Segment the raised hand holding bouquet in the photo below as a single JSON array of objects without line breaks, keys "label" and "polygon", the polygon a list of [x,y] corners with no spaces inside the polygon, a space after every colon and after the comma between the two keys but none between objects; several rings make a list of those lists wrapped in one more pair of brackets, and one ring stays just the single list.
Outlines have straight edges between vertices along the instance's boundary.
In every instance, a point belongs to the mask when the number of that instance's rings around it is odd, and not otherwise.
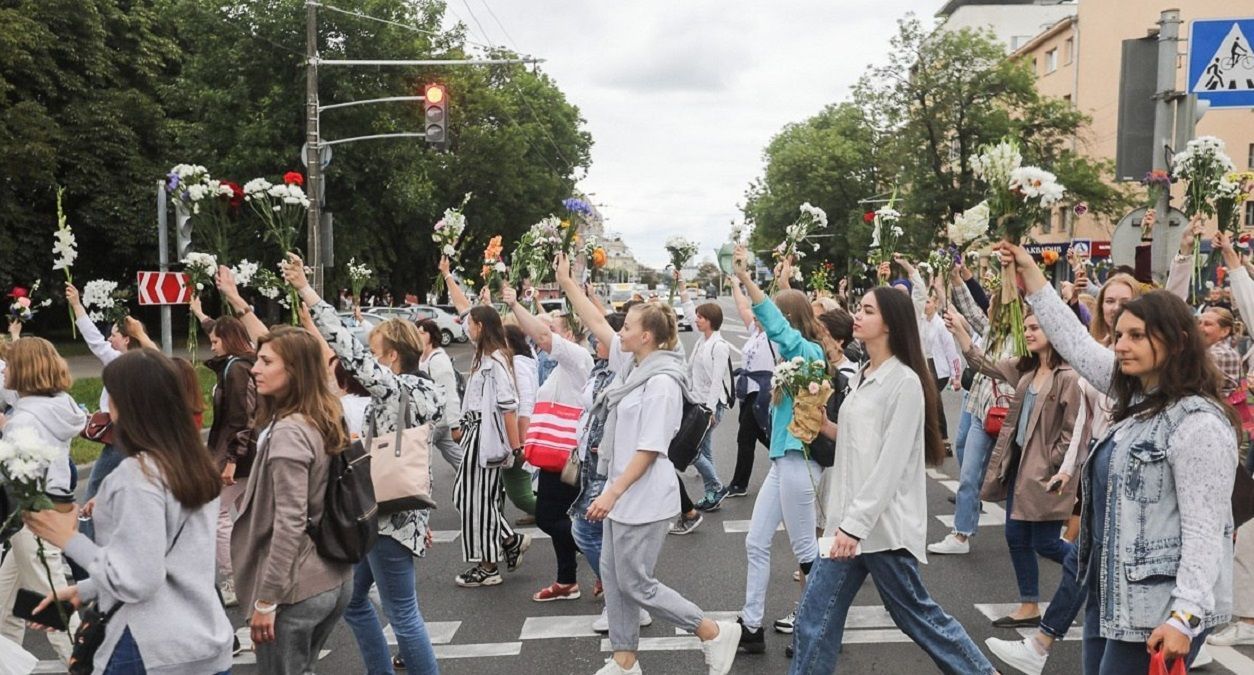
[{"label": "raised hand holding bouquet", "polygon": [[[442,256],[447,257],[452,265],[457,265],[457,250],[466,227],[466,219],[463,212],[466,205],[474,194],[468,191],[459,206],[450,208],[445,210],[443,216],[433,227],[432,239],[437,245]],[[434,287],[437,294],[441,293],[444,289],[444,278],[438,274]]]},{"label": "raised hand holding bouquet", "polygon": [[498,281],[504,279],[507,271],[507,267],[501,258],[503,250],[502,236],[498,235],[491,238],[484,251],[481,274],[489,293],[496,286]]},{"label": "raised hand holding bouquet", "polygon": [[[697,253],[698,247],[696,243],[683,237],[676,236],[667,240],[665,247],[670,255],[670,264],[678,274]],[[669,302],[673,304],[676,293],[676,287],[672,284],[669,295]]]},{"label": "raised hand holding bouquet", "polygon": [[13,323],[24,323],[33,319],[38,310],[51,305],[51,299],[47,298],[39,303],[35,303],[34,296],[39,290],[40,283],[37,279],[29,289],[18,286],[14,287],[8,296],[12,299],[9,309],[9,320]]},{"label": "raised hand holding bouquet", "polygon": [[[869,255],[869,261],[876,266],[893,261],[899,239],[904,233],[903,228],[898,224],[902,214],[894,208],[896,197],[895,191],[888,203],[871,213],[873,226],[871,248]],[[887,279],[880,279],[880,285],[887,284]]]},{"label": "raised hand holding bouquet", "polygon": [[[210,254],[198,252],[189,252],[183,260],[184,271],[188,276],[190,282],[194,289],[193,293],[197,295],[207,287],[212,287],[214,279],[218,269],[218,261]],[[194,315],[189,317],[189,331],[187,345],[192,363],[196,363],[199,325]],[[224,300],[223,305],[227,305]]]},{"label": "raised hand holding bouquet", "polygon": [[825,405],[833,392],[825,360],[808,361],[801,356],[777,364],[772,379],[772,387],[776,403],[781,402],[785,393],[793,398],[793,418],[787,430],[808,446],[817,436],[825,418]]},{"label": "raised hand holding bouquet", "polygon": [[[828,224],[827,216],[824,210],[805,201],[799,208],[800,214],[797,220],[785,229],[785,238],[772,252],[773,258],[777,261],[791,260],[794,264],[796,275],[800,274],[799,264],[806,254],[805,245],[809,244],[812,251],[818,250],[819,244],[807,241],[814,230],[825,229]],[[778,280],[773,279],[767,294],[773,295],[778,287]]]},{"label": "raised hand holding bouquet", "polygon": [[361,295],[365,287],[374,277],[374,273],[372,269],[364,263],[357,263],[354,256],[349,262],[347,266],[347,272],[349,279],[350,287],[354,301],[359,308],[361,304]]}]

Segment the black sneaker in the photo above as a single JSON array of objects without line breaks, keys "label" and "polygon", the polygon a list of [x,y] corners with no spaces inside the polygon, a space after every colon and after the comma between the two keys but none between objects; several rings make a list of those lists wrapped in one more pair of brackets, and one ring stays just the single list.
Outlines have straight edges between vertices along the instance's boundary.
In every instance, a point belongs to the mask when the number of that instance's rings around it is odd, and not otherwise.
[{"label": "black sneaker", "polygon": [[498,569],[489,571],[478,565],[476,565],[458,575],[455,579],[455,583],[461,587],[468,588],[497,585],[501,584],[503,580]]},{"label": "black sneaker", "polygon": [[668,532],[672,535],[687,535],[697,528],[703,520],[703,517],[699,511],[692,519],[688,518],[682,513],[675,522],[670,527]]},{"label": "black sneaker", "polygon": [[727,488],[726,497],[729,498],[735,498],[747,496],[748,493],[747,488],[733,485]]},{"label": "black sneaker", "polygon": [[790,659],[794,657],[795,650],[793,645],[790,641],[785,648],[785,654],[786,658]]},{"label": "black sneaker", "polygon": [[504,552],[507,570],[511,572],[515,571],[531,544],[531,536],[526,534],[516,533],[513,538],[513,542],[505,545]]},{"label": "black sneaker", "polygon": [[738,616],[737,623],[741,625],[741,634],[738,649],[746,653],[753,654],[757,654],[764,653],[765,649],[764,632],[762,628],[752,631],[745,626],[742,620]]}]

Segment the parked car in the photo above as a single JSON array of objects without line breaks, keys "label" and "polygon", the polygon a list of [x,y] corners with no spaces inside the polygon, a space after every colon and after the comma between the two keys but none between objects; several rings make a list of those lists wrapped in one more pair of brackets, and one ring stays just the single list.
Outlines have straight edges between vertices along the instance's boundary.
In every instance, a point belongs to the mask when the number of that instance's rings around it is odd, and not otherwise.
[{"label": "parked car", "polygon": [[556,311],[560,313],[567,313],[567,306],[564,298],[556,298],[554,299],[546,299],[540,301],[541,311],[545,313]]},{"label": "parked car", "polygon": [[352,331],[355,338],[364,345],[369,345],[368,336],[374,327],[392,317],[385,317],[363,309],[361,316],[361,321],[358,321],[352,311],[342,311],[337,313],[345,325],[349,327]]},{"label": "parked car", "polygon": [[691,318],[686,316],[682,306],[682,302],[677,296],[672,305],[676,315],[678,328],[682,331],[693,331],[694,327]]},{"label": "parked car", "polygon": [[362,310],[387,318],[400,318],[416,323],[423,320],[430,319],[435,320],[441,331],[441,346],[447,346],[454,341],[464,342],[468,339],[459,317],[432,305],[406,305],[398,307],[367,307]]}]

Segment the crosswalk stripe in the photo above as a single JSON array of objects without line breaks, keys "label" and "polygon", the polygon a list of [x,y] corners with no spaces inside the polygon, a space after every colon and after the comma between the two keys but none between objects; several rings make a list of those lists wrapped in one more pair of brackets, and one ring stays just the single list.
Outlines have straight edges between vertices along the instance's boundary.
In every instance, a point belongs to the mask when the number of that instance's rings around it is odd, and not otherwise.
[{"label": "crosswalk stripe", "polygon": [[589,637],[599,636],[592,628],[594,621],[600,616],[596,614],[587,615],[531,617],[526,618],[518,640],[528,640],[543,639]]},{"label": "crosswalk stripe", "polygon": [[[751,525],[751,520],[724,520],[723,527],[725,533],[747,533]],[[776,531],[783,531],[786,529],[782,523],[776,527]]]},{"label": "crosswalk stripe", "polygon": [[505,643],[465,644],[453,645],[442,645],[434,646],[435,656],[439,659],[450,659],[515,656],[521,653],[522,642],[507,642]]},{"label": "crosswalk stripe", "polygon": [[[460,536],[460,530],[431,530],[434,543],[450,543],[456,541]],[[514,531],[518,533],[530,535],[533,540],[546,540],[552,538],[547,534],[537,528],[531,527],[513,527]]]},{"label": "crosswalk stripe", "polygon": [[[700,650],[700,639],[694,636],[686,637],[658,637],[640,638],[637,650],[642,652],[653,651],[669,651]],[[600,646],[602,652],[613,652],[609,639],[603,639]]]},{"label": "crosswalk stripe", "polygon": [[1211,654],[1215,661],[1234,672],[1235,673],[1254,673],[1254,660],[1242,654],[1232,647],[1218,646],[1207,644],[1206,649]]},{"label": "crosswalk stripe", "polygon": [[[441,622],[429,621],[425,623],[431,643],[435,645],[450,644],[462,623],[461,621],[447,621]],[[397,639],[393,627],[389,624],[384,627],[384,634],[388,645],[394,647],[398,645]]]}]

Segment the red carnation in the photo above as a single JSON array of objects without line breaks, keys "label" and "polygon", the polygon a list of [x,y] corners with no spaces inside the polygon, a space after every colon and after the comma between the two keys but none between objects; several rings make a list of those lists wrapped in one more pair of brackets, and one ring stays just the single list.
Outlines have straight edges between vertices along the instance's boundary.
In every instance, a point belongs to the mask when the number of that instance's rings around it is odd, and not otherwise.
[{"label": "red carnation", "polygon": [[13,298],[21,298],[28,297],[28,292],[26,288],[18,286],[15,286],[12,290],[9,296]]},{"label": "red carnation", "polygon": [[304,178],[300,172],[290,171],[285,173],[283,178],[284,184],[291,185],[303,186]]},{"label": "red carnation", "polygon": [[868,211],[864,213],[863,219],[865,223],[870,223],[874,222],[876,216],[874,211]]},{"label": "red carnation", "polygon": [[244,193],[242,187],[237,183],[229,181],[224,181],[223,184],[231,190],[231,195],[229,198],[229,206],[232,208],[238,208],[243,205],[244,197]]}]

